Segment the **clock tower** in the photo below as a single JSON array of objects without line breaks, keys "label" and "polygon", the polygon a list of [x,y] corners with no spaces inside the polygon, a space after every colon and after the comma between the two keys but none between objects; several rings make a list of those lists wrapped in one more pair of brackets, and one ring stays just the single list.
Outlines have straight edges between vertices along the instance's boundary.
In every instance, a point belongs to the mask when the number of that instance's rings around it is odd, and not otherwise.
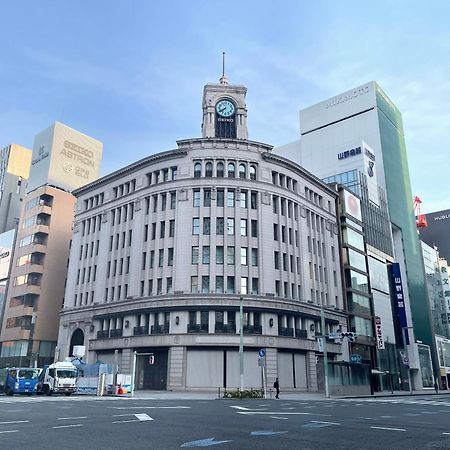
[{"label": "clock tower", "polygon": [[218,84],[209,84],[205,85],[203,95],[203,112],[202,137],[209,138],[241,139],[248,140],[247,121],[247,111],[245,101],[247,87],[236,85],[230,85],[227,78],[223,72]]}]

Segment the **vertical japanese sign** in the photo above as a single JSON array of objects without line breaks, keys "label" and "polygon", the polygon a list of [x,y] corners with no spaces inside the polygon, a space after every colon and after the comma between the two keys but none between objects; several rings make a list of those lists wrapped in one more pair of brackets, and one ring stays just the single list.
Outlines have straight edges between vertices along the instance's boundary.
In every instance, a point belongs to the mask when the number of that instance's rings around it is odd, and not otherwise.
[{"label": "vertical japanese sign", "polygon": [[[401,331],[405,328],[405,345],[409,345],[409,334],[407,331],[408,327],[407,320],[405,304],[400,267],[399,263],[392,263],[389,268],[391,279],[392,290],[391,295],[393,296],[394,304],[395,309],[399,327]],[[402,333],[401,335],[403,340]]]},{"label": "vertical japanese sign", "polygon": [[381,319],[379,316],[375,316],[375,326],[376,334],[377,348],[380,349],[385,349],[384,338],[383,339],[382,323]]},{"label": "vertical japanese sign", "polygon": [[450,289],[449,276],[447,262],[445,259],[440,259],[439,262],[440,271],[441,279],[443,290],[443,294],[445,301],[447,317],[447,323],[450,323]]}]

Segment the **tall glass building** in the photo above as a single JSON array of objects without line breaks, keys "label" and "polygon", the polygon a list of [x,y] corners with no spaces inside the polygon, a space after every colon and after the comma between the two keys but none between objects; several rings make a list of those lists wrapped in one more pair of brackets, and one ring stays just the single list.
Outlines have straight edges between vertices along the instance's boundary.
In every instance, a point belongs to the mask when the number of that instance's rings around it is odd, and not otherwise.
[{"label": "tall glass building", "polygon": [[[353,191],[361,198],[362,216],[369,258],[370,275],[375,315],[381,319],[384,338],[390,352],[395,354],[396,371],[401,375],[410,371],[414,389],[422,386],[418,349],[412,332],[413,320],[415,337],[434,349],[433,338],[421,252],[416,228],[401,113],[375,81],[363,85],[300,111],[300,140],[275,149],[279,153],[297,162],[326,182],[339,182]],[[399,263],[403,292],[400,298],[392,289],[392,277],[387,270],[388,265]],[[379,289],[380,275],[391,284],[390,290]],[[379,369],[386,349],[377,352]],[[398,309],[401,308],[404,320],[398,321]],[[403,362],[409,360],[409,367]],[[437,352],[433,352],[435,362]]]}]

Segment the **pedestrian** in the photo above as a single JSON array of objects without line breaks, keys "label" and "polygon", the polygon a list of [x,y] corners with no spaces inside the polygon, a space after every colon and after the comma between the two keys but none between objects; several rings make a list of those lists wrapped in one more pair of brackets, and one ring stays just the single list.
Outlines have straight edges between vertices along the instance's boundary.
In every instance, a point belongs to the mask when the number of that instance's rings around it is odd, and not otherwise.
[{"label": "pedestrian", "polygon": [[279,392],[280,394],[279,383],[278,379],[277,377],[273,385],[273,386],[276,390],[276,394],[275,398],[278,399],[279,399]]},{"label": "pedestrian", "polygon": [[438,392],[438,384],[436,380],[435,379],[434,386],[435,389],[437,395]]}]

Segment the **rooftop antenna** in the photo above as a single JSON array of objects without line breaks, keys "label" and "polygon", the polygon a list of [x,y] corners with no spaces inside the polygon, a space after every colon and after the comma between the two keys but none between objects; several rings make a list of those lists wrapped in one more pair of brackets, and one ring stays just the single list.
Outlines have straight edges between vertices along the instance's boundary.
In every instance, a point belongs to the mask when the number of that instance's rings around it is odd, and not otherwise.
[{"label": "rooftop antenna", "polygon": [[222,75],[219,80],[220,85],[221,84],[228,85],[228,80],[225,74],[225,52],[222,52]]}]

